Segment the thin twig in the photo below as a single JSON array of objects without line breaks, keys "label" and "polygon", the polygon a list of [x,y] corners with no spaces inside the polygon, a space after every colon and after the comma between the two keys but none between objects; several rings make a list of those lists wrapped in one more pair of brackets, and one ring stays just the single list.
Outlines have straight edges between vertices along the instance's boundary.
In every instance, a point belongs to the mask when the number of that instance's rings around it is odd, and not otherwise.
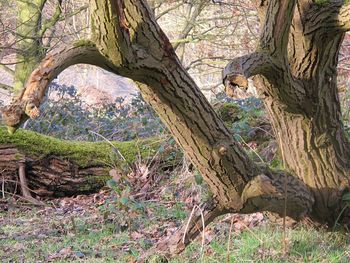
[{"label": "thin twig", "polygon": [[234,220],[234,216],[232,216],[231,221],[229,232],[227,247],[227,253],[226,262],[229,263],[230,247],[231,242],[231,238],[233,226]]},{"label": "thin twig", "polygon": [[204,251],[205,239],[205,221],[202,209],[197,205],[194,205],[193,209],[192,210],[184,232],[183,238],[182,240],[183,244],[185,244],[186,234],[187,234],[190,223],[194,214],[197,209],[200,211],[202,223],[202,235],[201,252],[201,262],[203,262]]},{"label": "thin twig", "polygon": [[[284,189],[284,205],[283,224],[283,237],[282,235],[283,241],[283,255],[286,256],[287,252],[287,246],[286,227],[286,223],[287,205],[287,175],[285,172]],[[282,157],[282,164],[284,171],[286,168],[286,166],[284,153],[282,145],[282,140],[281,135],[282,134],[278,133],[280,142],[281,153]]]}]

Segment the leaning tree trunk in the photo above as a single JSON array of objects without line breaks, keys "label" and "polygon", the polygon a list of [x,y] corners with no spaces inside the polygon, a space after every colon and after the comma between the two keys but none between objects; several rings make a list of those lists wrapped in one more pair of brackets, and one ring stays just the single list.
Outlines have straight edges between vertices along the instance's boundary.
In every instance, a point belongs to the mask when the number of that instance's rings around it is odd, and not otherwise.
[{"label": "leaning tree trunk", "polygon": [[[255,76],[258,87],[268,109],[288,172],[274,171],[254,163],[234,139],[179,61],[168,39],[158,25],[151,11],[144,0],[91,0],[91,8],[93,35],[92,43],[73,48],[67,48],[46,58],[31,76],[26,88],[13,104],[4,110],[4,116],[11,130],[15,130],[26,117],[36,117],[48,83],[67,66],[76,63],[88,63],[97,65],[117,74],[133,79],[138,83],[144,99],[154,108],[209,185],[216,201],[214,206],[204,212],[207,224],[217,215],[229,212],[249,213],[257,211],[269,211],[299,219],[309,215],[315,220],[332,224],[342,206],[340,197],[350,188],[350,145],[344,134],[340,116],[340,109],[336,86],[336,68],[338,51],[344,32],[350,29],[350,2],[313,4],[306,0],[282,0],[256,1],[260,12],[263,28],[259,46],[255,53],[233,60],[224,70],[224,82],[229,86],[246,85],[248,77]],[[177,253],[183,249],[175,234],[174,239],[165,243]],[[189,229],[192,239],[197,233],[197,220]],[[328,26],[334,30],[323,30]],[[71,50],[75,56],[67,55]],[[84,54],[89,47],[89,55]]]},{"label": "leaning tree trunk", "polygon": [[129,170],[125,170],[125,167],[132,167],[138,155],[146,164],[148,159],[158,160],[159,167],[168,165],[164,161],[167,153],[158,154],[156,159],[155,157],[159,146],[159,140],[150,139],[138,141],[120,142],[84,142],[59,140],[33,132],[22,130],[13,135],[9,135],[4,127],[0,127],[0,182],[4,184],[7,193],[16,193],[16,189],[20,189],[19,175],[21,166],[25,167],[25,176],[32,194],[43,197],[57,197],[93,193],[99,191],[111,177],[108,172],[113,168],[121,173],[132,172]]}]

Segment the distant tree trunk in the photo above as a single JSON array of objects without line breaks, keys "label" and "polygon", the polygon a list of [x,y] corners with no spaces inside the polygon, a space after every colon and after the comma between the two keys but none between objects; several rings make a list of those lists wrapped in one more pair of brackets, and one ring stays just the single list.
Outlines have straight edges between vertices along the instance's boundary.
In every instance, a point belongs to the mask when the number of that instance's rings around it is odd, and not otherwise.
[{"label": "distant tree trunk", "polygon": [[34,70],[45,56],[46,52],[43,46],[41,37],[38,32],[41,28],[42,16],[41,12],[46,1],[42,0],[35,0],[31,1],[16,1],[18,10],[16,31],[18,44],[17,48],[22,51],[17,54],[17,59],[18,63],[16,65],[14,79],[14,92],[17,93],[24,87],[25,83],[29,76]]},{"label": "distant tree trunk", "polygon": [[[233,60],[224,70],[224,82],[230,88],[238,85],[244,86],[248,83],[247,78],[253,76],[270,115],[285,164],[286,171],[272,171],[268,167],[255,164],[235,140],[179,61],[169,40],[160,28],[145,1],[141,0],[125,0],[105,1],[91,0],[91,9],[94,44],[99,57],[93,60],[86,56],[84,62],[98,64],[112,72],[136,80],[144,98],[157,112],[190,159],[201,173],[213,192],[216,206],[204,212],[206,224],[211,222],[216,215],[229,212],[248,213],[259,211],[269,211],[299,219],[310,215],[313,220],[333,225],[343,205],[340,198],[350,189],[350,147],[342,125],[336,85],[336,68],[339,49],[345,31],[350,30],[350,1],[343,2],[318,4],[305,0],[296,1],[282,0],[256,1],[263,27],[259,45],[256,52]],[[31,84],[5,113],[7,119],[20,119],[27,114],[22,111],[29,105],[39,106],[48,82],[67,65],[71,64],[70,58],[63,62],[60,54],[52,54],[50,63],[47,67],[44,60],[39,69],[40,78],[35,71],[30,78]],[[169,246],[177,253],[182,250],[180,240],[172,240]],[[350,210],[343,213],[344,223],[349,223],[348,217]],[[191,231],[192,238],[199,232]]]}]

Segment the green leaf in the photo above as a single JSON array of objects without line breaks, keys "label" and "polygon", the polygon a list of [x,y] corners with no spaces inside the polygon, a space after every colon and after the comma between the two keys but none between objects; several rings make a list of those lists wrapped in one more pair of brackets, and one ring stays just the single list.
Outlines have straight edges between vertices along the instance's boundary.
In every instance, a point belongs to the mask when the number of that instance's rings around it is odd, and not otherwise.
[{"label": "green leaf", "polygon": [[349,202],[350,204],[350,192],[346,193],[345,193],[342,198],[342,201],[347,202]]},{"label": "green leaf", "polygon": [[129,198],[127,197],[122,197],[120,200],[120,201],[123,205],[127,205],[129,202]]},{"label": "green leaf", "polygon": [[117,183],[112,179],[111,179],[106,182],[107,186],[113,189],[113,188],[117,187]]}]

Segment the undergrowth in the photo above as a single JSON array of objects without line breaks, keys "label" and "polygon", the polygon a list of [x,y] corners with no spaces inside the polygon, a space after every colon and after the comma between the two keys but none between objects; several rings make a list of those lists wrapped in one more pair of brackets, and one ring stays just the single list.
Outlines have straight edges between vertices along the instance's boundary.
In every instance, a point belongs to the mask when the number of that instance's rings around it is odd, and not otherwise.
[{"label": "undergrowth", "polygon": [[[24,212],[14,209],[10,212],[0,212],[1,218],[0,223],[0,262],[46,262],[50,261],[59,262],[131,262],[154,244],[159,236],[169,234],[184,219],[183,204],[170,208],[164,203],[154,202],[149,208],[153,212],[147,221],[142,217],[135,219],[136,229],[131,232],[127,231],[121,231],[111,222],[105,220],[101,214],[94,214],[89,210],[71,212],[32,209]],[[206,239],[203,258],[201,254],[201,240],[194,242],[179,256],[169,261],[174,263],[193,262],[310,262],[350,262],[350,243],[349,236],[344,233],[330,232],[310,227],[300,226],[287,230],[288,242],[288,252],[286,257],[282,255],[282,246],[281,242],[282,230],[279,226],[273,226],[265,224],[250,229],[237,227],[231,234],[231,241],[228,247],[230,220],[221,219],[206,229]]]}]

